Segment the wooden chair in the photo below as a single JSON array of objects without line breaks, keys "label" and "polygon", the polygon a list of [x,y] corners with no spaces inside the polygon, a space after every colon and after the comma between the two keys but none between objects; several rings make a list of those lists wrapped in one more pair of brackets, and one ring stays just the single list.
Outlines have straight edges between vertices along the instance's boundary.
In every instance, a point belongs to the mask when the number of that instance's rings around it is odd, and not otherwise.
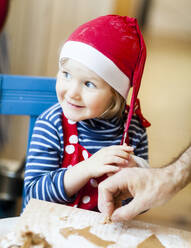
[{"label": "wooden chair", "polygon": [[[57,100],[55,88],[56,80],[55,78],[41,77],[26,76],[14,75],[8,75],[0,74],[0,115],[24,115],[29,116],[30,120],[29,124],[28,139],[28,146],[27,150],[28,150],[31,137],[34,125],[37,118],[42,112],[57,102]],[[24,198],[24,192],[23,195]]]}]

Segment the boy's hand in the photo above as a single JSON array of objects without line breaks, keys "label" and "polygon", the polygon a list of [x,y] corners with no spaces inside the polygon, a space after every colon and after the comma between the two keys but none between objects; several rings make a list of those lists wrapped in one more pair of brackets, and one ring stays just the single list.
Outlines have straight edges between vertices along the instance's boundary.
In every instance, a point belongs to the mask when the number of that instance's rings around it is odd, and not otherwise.
[{"label": "boy's hand", "polygon": [[[118,172],[121,168],[130,167],[134,166],[135,162],[130,160],[132,160],[131,155],[129,154],[133,152],[133,148],[129,146],[125,145],[116,145],[107,147],[101,149],[85,161],[87,166],[86,168],[87,168],[89,175],[90,179],[92,177],[97,177],[101,176],[105,174],[114,173]],[[128,162],[131,161],[131,163]]]}]

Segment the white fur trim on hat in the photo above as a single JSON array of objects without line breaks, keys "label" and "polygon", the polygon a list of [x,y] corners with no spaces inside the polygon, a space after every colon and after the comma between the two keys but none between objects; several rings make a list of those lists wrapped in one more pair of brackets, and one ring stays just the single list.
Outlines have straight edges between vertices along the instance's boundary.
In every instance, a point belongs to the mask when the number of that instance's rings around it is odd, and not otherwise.
[{"label": "white fur trim on hat", "polygon": [[63,46],[61,50],[59,61],[63,58],[70,58],[75,60],[79,62],[88,67],[88,68],[96,73],[102,78],[112,87],[118,92],[126,99],[130,88],[130,81],[128,77],[107,57],[93,47],[84,43],[75,41],[67,41]]}]

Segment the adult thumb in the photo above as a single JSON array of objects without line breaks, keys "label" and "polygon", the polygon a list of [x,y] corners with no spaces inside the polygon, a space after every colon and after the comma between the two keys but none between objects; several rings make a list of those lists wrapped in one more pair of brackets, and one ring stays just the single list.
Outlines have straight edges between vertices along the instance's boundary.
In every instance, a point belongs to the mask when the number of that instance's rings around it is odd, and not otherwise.
[{"label": "adult thumb", "polygon": [[148,209],[143,207],[145,206],[141,200],[141,196],[140,198],[136,197],[131,201],[131,202],[126,205],[116,209],[113,213],[111,217],[113,222],[124,221],[128,221],[132,219],[139,214],[144,211]]}]

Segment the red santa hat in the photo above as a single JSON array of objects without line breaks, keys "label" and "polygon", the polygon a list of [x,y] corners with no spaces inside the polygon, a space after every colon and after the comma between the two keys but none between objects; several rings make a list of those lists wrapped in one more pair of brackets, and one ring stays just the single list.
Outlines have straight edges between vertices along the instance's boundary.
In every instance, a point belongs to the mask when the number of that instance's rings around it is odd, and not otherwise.
[{"label": "red santa hat", "polygon": [[71,58],[83,64],[103,78],[106,82],[118,92],[126,99],[130,88],[133,87],[132,95],[130,105],[128,116],[125,129],[125,136],[126,136],[134,110],[134,107],[140,86],[142,76],[146,57],[146,47],[136,19],[125,16],[111,15],[105,15],[107,16],[102,16],[88,22],[80,26],[71,34],[66,42],[61,49],[60,60],[63,58]]}]

